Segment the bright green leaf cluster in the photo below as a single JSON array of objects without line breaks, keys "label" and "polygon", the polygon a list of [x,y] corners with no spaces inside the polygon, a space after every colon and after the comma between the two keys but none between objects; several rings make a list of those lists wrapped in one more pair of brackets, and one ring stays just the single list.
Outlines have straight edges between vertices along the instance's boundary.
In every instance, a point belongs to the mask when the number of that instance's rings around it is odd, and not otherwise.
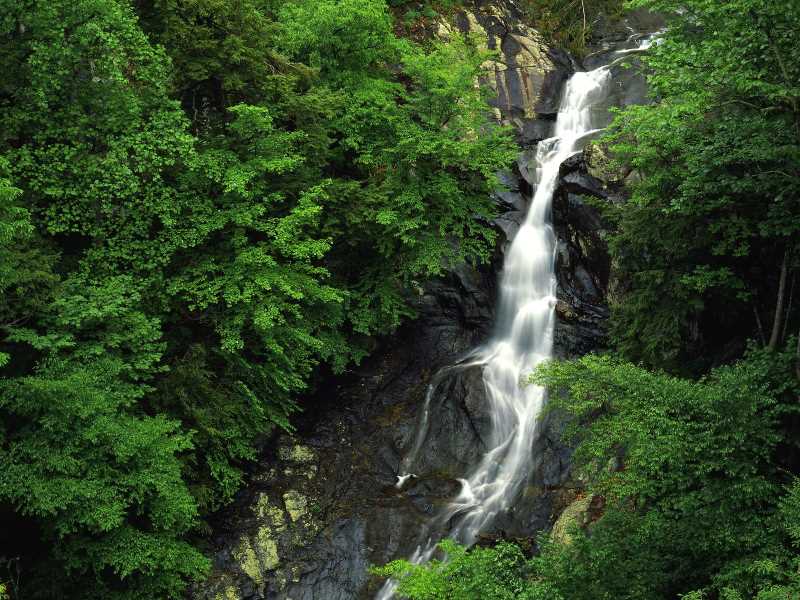
[{"label": "bright green leaf cluster", "polygon": [[256,442],[278,428],[292,430],[291,418],[322,361],[339,371],[366,355],[376,335],[388,333],[413,314],[411,286],[457,263],[487,259],[495,236],[488,222],[496,172],[510,164],[514,154],[509,131],[491,124],[483,90],[475,86],[486,55],[467,39],[421,47],[395,36],[392,15],[384,0],[348,0],[313,3],[284,0],[63,0],[0,1],[0,56],[6,69],[0,88],[0,368],[0,502],[43,533],[22,561],[24,594],[57,598],[80,597],[87,588],[106,598],[179,598],[189,581],[202,577],[209,563],[196,549],[207,515],[230,501],[243,482],[245,465],[256,458]]}]

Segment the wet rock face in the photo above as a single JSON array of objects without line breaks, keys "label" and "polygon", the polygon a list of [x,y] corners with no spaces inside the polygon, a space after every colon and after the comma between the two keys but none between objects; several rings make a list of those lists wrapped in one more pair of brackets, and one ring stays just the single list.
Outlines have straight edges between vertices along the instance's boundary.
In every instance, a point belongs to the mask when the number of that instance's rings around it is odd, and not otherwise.
[{"label": "wet rock face", "polygon": [[[214,575],[193,594],[198,599],[350,600],[373,597],[381,582],[369,576],[368,567],[410,554],[419,542],[416,535],[461,488],[456,478],[465,476],[484,450],[492,419],[486,410],[481,369],[474,367],[456,371],[441,381],[431,399],[432,424],[413,470],[419,476],[406,482],[402,490],[395,488],[401,460],[415,442],[420,411],[431,376],[488,337],[492,326],[497,269],[503,256],[498,252],[496,263],[477,270],[464,266],[427,285],[414,302],[421,316],[389,339],[349,378],[331,381],[313,400],[313,408],[293,438],[284,434],[265,448],[261,465],[233,507],[223,513],[216,524]],[[527,537],[549,527],[562,504],[560,498],[569,475],[570,451],[560,441],[561,424],[552,416],[543,424],[528,485],[512,510],[498,516],[493,529],[484,533],[487,541],[504,537]]]},{"label": "wet rock face", "polygon": [[487,73],[483,81],[496,92],[496,97],[490,101],[500,122],[514,126],[521,145],[529,145],[549,137],[558,108],[562,86],[574,70],[574,64],[567,54],[547,47],[540,33],[520,22],[518,12],[512,2],[477,2],[474,10],[461,12],[455,17],[456,25],[461,32],[476,35],[481,39],[486,39],[486,47],[499,53],[499,58],[487,62],[484,66]]},{"label": "wet rock face", "polygon": [[415,301],[421,319],[404,327],[347,379],[334,381],[314,399],[315,407],[294,438],[283,435],[264,450],[263,470],[255,473],[249,486],[214,526],[217,532],[214,576],[194,594],[196,598],[226,598],[232,588],[240,599],[261,598],[339,600],[370,597],[379,582],[370,580],[368,568],[413,551],[415,534],[433,513],[459,489],[455,478],[461,476],[481,451],[480,432],[487,415],[480,415],[480,373],[468,371],[444,381],[433,399],[435,417],[418,465],[420,477],[408,482],[402,492],[394,487],[401,458],[414,441],[419,412],[430,376],[485,337],[491,325],[494,275],[491,269],[474,270],[464,267],[429,285]]},{"label": "wet rock face", "polygon": [[[418,533],[460,489],[457,479],[466,476],[485,449],[492,416],[487,412],[480,366],[454,370],[440,381],[431,397],[430,429],[412,470],[418,475],[395,488],[401,460],[413,446],[428,386],[437,371],[452,364],[489,336],[493,322],[497,280],[505,249],[522,221],[533,191],[535,142],[548,134],[570,63],[544,48],[537,36],[515,22],[513,12],[488,5],[481,11],[461,15],[456,25],[464,31],[485,31],[488,46],[501,49],[504,63],[493,65],[498,91],[503,90],[497,105],[502,119],[517,126],[522,152],[515,168],[501,176],[505,189],[494,196],[501,215],[494,221],[500,235],[493,263],[478,269],[462,265],[417,291],[413,301],[420,317],[386,340],[353,374],[328,380],[304,404],[308,411],[294,436],[283,435],[269,442],[248,486],[214,524],[214,570],[209,580],[193,591],[197,600],[348,600],[372,598],[382,582],[369,575],[369,567],[411,554],[419,542]],[[555,351],[558,357],[578,356],[603,345],[609,263],[603,237],[604,222],[587,198],[619,202],[627,173],[614,173],[601,149],[592,148],[562,165],[561,182],[553,201],[553,222],[558,238],[557,259],[558,294]],[[559,514],[577,498],[570,476],[571,449],[561,441],[562,417],[553,413],[544,419],[533,451],[529,481],[512,509],[498,516],[484,539],[535,537],[537,532],[552,527]]]},{"label": "wet rock face", "polygon": [[609,202],[615,192],[607,187],[606,183],[590,174],[583,156],[579,155],[565,162],[561,168],[561,184],[553,199],[553,220],[558,239],[556,259],[556,271],[558,279],[557,303],[556,310],[558,317],[555,330],[555,352],[558,357],[580,356],[603,346],[605,342],[605,325],[608,315],[605,299],[609,279],[610,263],[606,245],[603,239],[604,225],[598,209],[589,202],[591,198]]},{"label": "wet rock face", "polygon": [[[395,486],[401,459],[414,443],[420,410],[431,375],[489,335],[495,274],[491,268],[464,274],[453,273],[431,285],[417,303],[423,316],[403,328],[347,381],[340,381],[319,395],[314,411],[293,438],[284,434],[265,449],[262,471],[256,472],[234,507],[224,513],[217,524],[215,567],[211,580],[195,592],[194,598],[225,599],[341,600],[373,597],[381,582],[369,577],[368,566],[411,554],[418,542],[417,533],[461,488],[456,479],[465,475],[483,452],[491,418],[485,409],[480,368],[464,369],[443,380],[432,398],[433,417],[427,440],[414,466],[415,476],[399,491]],[[559,442],[560,424],[550,418],[534,451],[538,458],[523,496],[511,511],[499,516],[492,531],[486,531],[486,540],[503,537],[526,537],[551,525],[558,491],[568,476],[570,451]],[[454,296],[468,298],[463,304],[453,305]]]}]

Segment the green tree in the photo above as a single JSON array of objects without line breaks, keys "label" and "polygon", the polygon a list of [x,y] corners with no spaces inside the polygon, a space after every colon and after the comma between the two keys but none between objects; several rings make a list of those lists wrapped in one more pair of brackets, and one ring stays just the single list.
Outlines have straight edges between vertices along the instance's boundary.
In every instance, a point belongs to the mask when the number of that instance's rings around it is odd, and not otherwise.
[{"label": "green tree", "polygon": [[390,331],[412,313],[408,302],[413,286],[459,261],[487,258],[493,237],[486,222],[495,175],[514,155],[507,131],[489,125],[483,92],[474,86],[485,56],[464,39],[422,49],[396,37],[390,11],[383,0],[324,2],[310,13],[307,3],[265,0],[163,1],[88,0],[0,2],[0,54],[8,68],[0,86],[0,319],[0,501],[42,530],[39,546],[20,558],[23,595],[78,598],[88,588],[105,597],[146,598],[180,597],[189,581],[202,576],[209,564],[196,549],[205,516],[229,502],[243,482],[246,462],[256,459],[256,441],[278,428],[291,430],[291,416],[322,360],[341,370],[365,354],[373,336]]},{"label": "green tree", "polygon": [[[3,323],[11,361],[0,389],[2,417],[0,496],[21,514],[38,520],[50,552],[34,581],[25,581],[27,592],[50,590],[52,595],[80,594],[87,585],[106,597],[174,597],[183,590],[186,578],[199,576],[207,567],[207,561],[184,540],[197,518],[196,504],[181,476],[178,455],[190,448],[191,440],[174,419],[146,414],[140,402],[150,389],[148,382],[161,371],[161,321],[143,309],[142,284],[135,274],[152,269],[164,258],[156,243],[145,244],[170,218],[173,208],[165,173],[191,145],[180,110],[166,95],[167,64],[139,30],[132,12],[123,3],[90,1],[3,4],[1,55],[10,66],[2,87],[3,165],[19,190],[3,186],[3,226],[4,277]],[[25,235],[29,248],[4,244]],[[23,569],[35,572],[38,566],[24,564]]]},{"label": "green tree", "polygon": [[[99,284],[77,276],[63,282],[50,309],[37,321],[43,332],[16,327],[9,340],[30,345],[41,355],[37,368],[28,375],[4,380],[0,386],[0,407],[5,417],[2,430],[0,497],[14,505],[21,515],[38,518],[52,552],[37,574],[36,587],[56,595],[80,594],[87,584],[104,597],[115,597],[120,582],[126,580],[129,592],[118,595],[132,598],[177,597],[184,588],[184,578],[200,576],[209,566],[205,558],[182,538],[196,524],[197,506],[182,478],[177,455],[191,447],[191,438],[180,431],[180,423],[163,415],[147,416],[137,404],[150,389],[145,383],[157,370],[162,349],[159,323],[136,310],[140,298],[130,276],[118,276]],[[52,578],[53,569],[63,570],[66,577]]]},{"label": "green tree", "polygon": [[[590,492],[605,498],[606,512],[587,536],[578,536],[575,544],[558,547],[552,544],[538,562],[539,575],[555,581],[565,598],[668,598],[697,589],[720,590],[729,587],[750,598],[759,587],[789,577],[789,546],[781,527],[778,502],[785,479],[777,450],[788,440],[782,426],[799,389],[792,373],[793,354],[758,350],[733,366],[720,368],[698,382],[655,373],[608,357],[589,356],[574,362],[546,365],[533,379],[560,394],[552,399],[552,409],[567,411],[573,418],[568,434],[578,442],[574,457],[578,476],[588,481]],[[763,560],[775,564],[773,572],[760,572]]]},{"label": "green tree", "polygon": [[[30,212],[20,204],[19,200],[22,190],[13,186],[8,178],[9,166],[5,159],[0,159],[0,324],[7,327],[24,322],[47,303],[52,289],[58,278],[53,272],[54,255],[35,232]],[[9,361],[9,353],[0,351],[0,368]]]},{"label": "green tree", "polygon": [[[484,92],[473,85],[487,56],[469,41],[454,37],[448,44],[436,43],[426,50],[394,36],[386,7],[367,0],[349,0],[343,3],[327,1],[316,4],[288,2],[281,16],[286,32],[281,44],[293,60],[304,60],[320,70],[321,85],[331,91],[335,109],[328,137],[332,140],[328,169],[348,177],[334,176],[323,226],[332,236],[344,231],[347,235],[335,240],[329,258],[332,272],[345,276],[341,285],[348,291],[348,318],[356,334],[389,330],[409,314],[404,291],[417,279],[439,274],[443,268],[458,261],[486,259],[495,234],[485,221],[493,209],[488,199],[499,167],[512,161],[514,152],[507,130],[489,125]],[[402,70],[405,82],[396,76]]]},{"label": "green tree", "polygon": [[709,349],[729,343],[731,330],[741,339],[758,336],[764,344],[776,349],[785,336],[789,288],[798,266],[796,240],[800,231],[800,110],[800,58],[795,33],[800,22],[800,7],[759,0],[738,0],[734,2],[641,0],[632,4],[669,15],[669,29],[643,60],[652,71],[649,80],[655,104],[628,108],[617,117],[610,140],[616,156],[624,166],[637,172],[630,202],[610,211],[617,226],[610,243],[622,292],[613,308],[612,333],[618,348],[632,359],[672,368],[707,355]]}]

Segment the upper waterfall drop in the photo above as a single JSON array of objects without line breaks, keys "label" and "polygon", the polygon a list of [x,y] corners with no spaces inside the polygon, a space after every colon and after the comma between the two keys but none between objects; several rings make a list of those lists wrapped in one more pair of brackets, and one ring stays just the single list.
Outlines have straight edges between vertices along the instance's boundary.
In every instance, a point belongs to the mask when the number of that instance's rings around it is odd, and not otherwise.
[{"label": "upper waterfall drop", "polygon": [[[555,269],[556,236],[551,223],[551,206],[563,161],[582,150],[587,138],[596,133],[597,113],[605,113],[611,78],[609,67],[605,66],[592,71],[575,73],[567,82],[562,96],[553,136],[537,144],[535,192],[524,221],[507,251],[501,275],[495,328],[490,340],[471,354],[469,364],[483,364],[483,381],[492,422],[487,452],[468,477],[460,480],[462,491],[422,532],[419,546],[410,560],[417,563],[429,560],[436,549],[436,535],[446,529],[448,536],[463,544],[471,545],[500,512],[511,507],[529,474],[538,418],[546,401],[544,388],[523,384],[535,367],[552,356],[557,284]],[[409,471],[423,441],[428,424],[432,391],[430,387],[417,439],[403,465]],[[377,596],[377,600],[387,600],[394,595],[397,583],[388,580]],[[401,473],[401,483],[409,473]],[[432,387],[442,378],[436,376]]]},{"label": "upper waterfall drop", "polygon": [[566,84],[555,128],[555,136],[540,143],[537,149],[536,166],[536,190],[524,222],[507,252],[501,276],[499,307],[494,334],[481,353],[485,358],[483,377],[493,425],[489,442],[490,449],[464,485],[473,500],[470,507],[457,507],[465,512],[450,535],[462,543],[471,544],[498,513],[511,505],[528,474],[538,417],[545,401],[545,391],[538,386],[524,385],[524,381],[536,366],[552,356],[556,295],[555,255],[556,239],[550,220],[552,198],[557,186],[561,162],[581,150],[588,134],[594,132],[594,111],[605,103],[611,72],[605,67],[594,71],[576,73]]}]

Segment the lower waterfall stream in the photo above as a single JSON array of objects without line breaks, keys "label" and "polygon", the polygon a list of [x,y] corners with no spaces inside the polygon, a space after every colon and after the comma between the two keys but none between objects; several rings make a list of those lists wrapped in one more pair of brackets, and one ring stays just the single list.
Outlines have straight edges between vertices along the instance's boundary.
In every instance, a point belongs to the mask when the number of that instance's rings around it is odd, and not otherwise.
[{"label": "lower waterfall stream", "polygon": [[[498,514],[512,507],[528,476],[539,416],[546,400],[544,388],[523,384],[535,367],[552,356],[557,282],[555,270],[556,237],[551,221],[551,203],[559,181],[560,166],[568,158],[581,151],[590,136],[601,131],[596,125],[604,125],[608,98],[612,83],[611,64],[594,70],[574,73],[565,85],[552,137],[538,143],[536,157],[535,191],[526,216],[506,253],[500,281],[497,315],[493,333],[488,342],[477,348],[460,363],[439,371],[429,386],[415,441],[402,462],[397,485],[399,489],[412,475],[411,469],[424,441],[429,426],[432,396],[445,375],[456,369],[479,365],[483,367],[483,380],[491,423],[486,452],[467,478],[460,480],[461,492],[423,528],[418,547],[408,560],[417,564],[428,561],[435,553],[440,531],[463,545],[472,545]],[[398,583],[389,579],[378,592],[375,600],[388,600],[394,596]],[[654,36],[642,40],[634,51],[647,49]]]}]

